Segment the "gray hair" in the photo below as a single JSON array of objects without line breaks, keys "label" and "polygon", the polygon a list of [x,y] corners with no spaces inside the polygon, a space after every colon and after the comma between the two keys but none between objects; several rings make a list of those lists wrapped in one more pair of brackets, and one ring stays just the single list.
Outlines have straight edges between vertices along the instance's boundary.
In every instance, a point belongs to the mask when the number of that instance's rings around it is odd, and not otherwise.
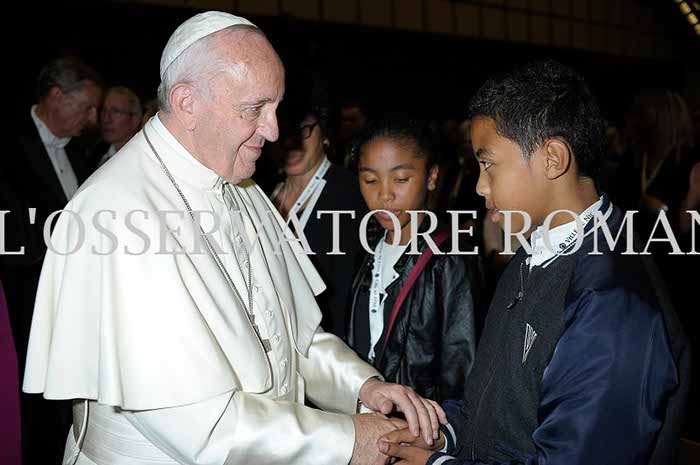
[{"label": "gray hair", "polygon": [[129,106],[129,110],[135,115],[141,116],[143,111],[140,100],[134,91],[127,87],[123,86],[116,86],[108,89],[105,94],[105,99],[111,94],[116,94],[123,95],[127,100]]},{"label": "gray hair", "polygon": [[51,88],[58,87],[64,94],[81,91],[86,81],[91,81],[100,87],[103,87],[103,81],[99,74],[91,67],[74,57],[66,57],[54,60],[45,65],[40,72],[37,81],[37,98],[40,100],[47,96]]},{"label": "gray hair", "polygon": [[199,39],[182,52],[166,69],[163,76],[157,92],[158,107],[167,114],[171,111],[169,95],[174,86],[181,83],[188,83],[194,85],[197,92],[211,98],[210,78],[220,72],[230,70],[230,63],[225,62],[215,51],[214,40],[225,31],[246,30],[264,35],[257,27],[246,25],[234,25]]}]

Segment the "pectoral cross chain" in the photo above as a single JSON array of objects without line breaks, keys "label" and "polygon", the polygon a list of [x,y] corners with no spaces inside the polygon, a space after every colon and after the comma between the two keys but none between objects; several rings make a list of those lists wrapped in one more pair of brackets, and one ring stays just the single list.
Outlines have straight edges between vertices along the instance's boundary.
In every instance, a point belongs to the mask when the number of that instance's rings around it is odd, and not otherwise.
[{"label": "pectoral cross chain", "polygon": [[264,339],[262,338],[260,330],[258,326],[255,322],[255,315],[253,314],[249,314],[250,318],[250,321],[253,327],[261,342],[266,353],[271,351],[272,347],[269,339]]}]

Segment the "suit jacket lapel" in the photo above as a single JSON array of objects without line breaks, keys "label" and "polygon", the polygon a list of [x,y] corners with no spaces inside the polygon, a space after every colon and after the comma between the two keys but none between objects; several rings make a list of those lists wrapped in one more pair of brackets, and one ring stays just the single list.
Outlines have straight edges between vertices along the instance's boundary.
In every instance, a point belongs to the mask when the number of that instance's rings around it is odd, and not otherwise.
[{"label": "suit jacket lapel", "polygon": [[27,125],[25,132],[21,140],[23,150],[27,159],[26,167],[35,173],[40,183],[48,188],[47,197],[50,193],[62,207],[67,203],[67,198],[62,186],[47,152],[42,142],[37,129],[30,117],[29,123],[31,126]]},{"label": "suit jacket lapel", "polygon": [[78,182],[79,186],[91,175],[93,171],[88,158],[88,152],[81,141],[74,139],[66,146],[65,150]]}]

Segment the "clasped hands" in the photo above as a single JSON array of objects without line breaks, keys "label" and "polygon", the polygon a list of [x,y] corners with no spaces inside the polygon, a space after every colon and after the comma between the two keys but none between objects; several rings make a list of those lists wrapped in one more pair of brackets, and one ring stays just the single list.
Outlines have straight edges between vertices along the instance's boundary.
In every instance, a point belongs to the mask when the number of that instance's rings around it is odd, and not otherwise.
[{"label": "clasped hands", "polygon": [[[355,427],[355,445],[350,465],[368,465],[394,463],[395,459],[400,459],[399,463],[406,465],[424,465],[431,455],[444,446],[444,437],[440,436],[439,425],[448,423],[443,409],[435,402],[421,397],[410,388],[402,385],[383,382],[376,378],[372,378],[363,385],[359,394],[361,402],[375,413],[353,415],[353,420]],[[393,412],[402,412],[406,420],[387,417]]]}]

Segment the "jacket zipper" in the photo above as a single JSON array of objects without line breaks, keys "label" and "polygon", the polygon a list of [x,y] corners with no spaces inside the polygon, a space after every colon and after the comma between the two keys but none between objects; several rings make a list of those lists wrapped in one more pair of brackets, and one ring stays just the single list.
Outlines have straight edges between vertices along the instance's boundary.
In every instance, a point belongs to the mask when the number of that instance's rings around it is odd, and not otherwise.
[{"label": "jacket zipper", "polygon": [[[475,425],[478,419],[481,406],[486,393],[495,375],[495,367],[498,365],[495,362],[491,372],[490,377],[480,397],[479,402],[477,405],[477,409],[474,421]],[[472,435],[471,454],[471,459],[475,461],[475,450],[476,434],[475,430]],[[499,357],[496,362],[500,362],[500,355]]]},{"label": "jacket zipper", "polygon": [[[496,369],[500,363],[502,351],[499,354],[492,366],[489,378],[485,387],[480,396],[473,424],[475,425],[478,421],[480,411],[484,398],[489,387],[495,376]],[[509,304],[507,305],[507,309],[511,310],[523,299],[524,293],[524,289],[523,266],[525,262],[520,262],[519,273],[520,289],[514,300]],[[472,438],[470,450],[471,456],[471,460],[475,460],[475,454],[476,430],[472,434]],[[507,325],[504,325],[503,331],[507,331]]]}]

